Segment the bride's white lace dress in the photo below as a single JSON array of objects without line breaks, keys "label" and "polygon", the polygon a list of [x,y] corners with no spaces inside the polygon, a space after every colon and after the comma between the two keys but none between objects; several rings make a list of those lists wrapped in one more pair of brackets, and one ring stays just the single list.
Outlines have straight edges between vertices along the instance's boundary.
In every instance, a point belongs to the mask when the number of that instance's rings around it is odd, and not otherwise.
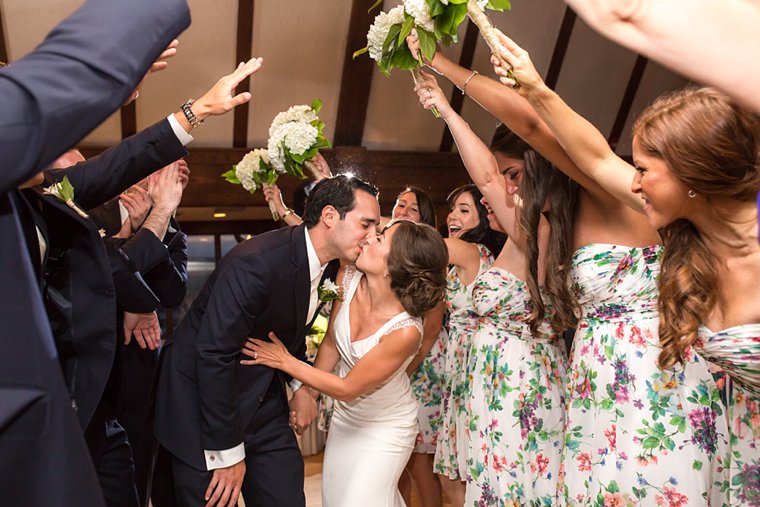
[{"label": "bride's white lace dress", "polygon": [[[326,445],[323,466],[323,506],[328,507],[401,507],[405,505],[398,491],[397,483],[413,449],[418,430],[417,419],[418,406],[412,394],[406,368],[414,356],[410,356],[394,374],[378,388],[350,402],[336,401]],[[344,282],[344,301],[333,323],[335,340],[340,354],[339,375],[343,378],[358,361],[392,331],[407,326],[415,326],[421,331],[421,320],[403,312],[390,319],[371,336],[352,342],[350,334],[349,307],[363,273],[352,267],[347,270]]]}]

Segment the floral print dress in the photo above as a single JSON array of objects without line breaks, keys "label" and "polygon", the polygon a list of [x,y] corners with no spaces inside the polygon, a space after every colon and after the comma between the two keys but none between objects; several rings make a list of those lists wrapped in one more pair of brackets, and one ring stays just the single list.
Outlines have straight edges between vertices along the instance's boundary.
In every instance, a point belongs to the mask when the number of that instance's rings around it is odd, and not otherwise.
[{"label": "floral print dress", "polygon": [[660,350],[658,333],[657,286],[662,248],[658,246],[639,248],[595,243],[579,248],[573,256],[572,277],[581,313],[572,349],[567,382],[565,448],[563,452],[559,490],[566,504],[602,506],[612,505],[721,506],[727,504],[720,482],[720,462],[725,450],[726,428],[720,417],[721,407],[707,363],[697,354],[690,354],[684,364],[662,371],[657,363]]},{"label": "floral print dress", "polygon": [[473,306],[481,317],[472,339],[469,370],[472,378],[471,383],[469,435],[470,448],[465,503],[469,507],[492,506],[557,506],[557,483],[564,440],[566,353],[564,342],[558,333],[554,333],[546,320],[540,325],[541,338],[532,337],[526,318],[531,312],[529,292],[525,283],[505,269],[492,267],[477,279],[473,292]]},{"label": "floral print dress", "polygon": [[728,452],[722,463],[725,476],[725,486],[728,490],[728,503],[732,506],[760,506],[760,324],[736,326],[720,332],[714,333],[704,326],[699,328],[699,339],[694,348],[697,353],[716,367],[714,375],[720,398],[723,403],[725,420],[729,430]]},{"label": "floral print dress", "polygon": [[439,429],[434,461],[434,472],[445,476],[453,480],[465,480],[467,468],[467,415],[465,402],[469,395],[468,376],[466,370],[471,335],[477,325],[478,317],[472,306],[472,290],[478,277],[487,270],[493,261],[493,256],[485,246],[478,244],[480,264],[477,276],[469,285],[464,285],[459,279],[455,268],[450,269],[447,278],[447,293],[446,297],[449,319],[444,378],[441,403],[442,421]]},{"label": "floral print dress", "polygon": [[445,347],[448,337],[445,327],[442,327],[433,346],[420,365],[413,373],[410,379],[412,392],[419,405],[418,416],[419,432],[417,436],[413,453],[434,454],[436,449],[438,433],[442,420],[441,401],[445,369]]}]

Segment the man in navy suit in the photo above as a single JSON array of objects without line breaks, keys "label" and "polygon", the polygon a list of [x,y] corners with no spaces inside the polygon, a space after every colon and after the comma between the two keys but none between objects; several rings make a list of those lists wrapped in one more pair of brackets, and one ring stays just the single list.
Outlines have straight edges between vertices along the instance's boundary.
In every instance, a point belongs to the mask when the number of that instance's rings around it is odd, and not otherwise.
[{"label": "man in navy suit", "polygon": [[[180,505],[235,505],[241,491],[248,507],[303,507],[303,461],[289,419],[289,409],[285,394],[285,374],[266,367],[240,366],[241,349],[249,336],[264,337],[273,330],[295,356],[305,358],[305,334],[318,310],[317,288],[327,278],[335,280],[339,260],[354,262],[367,238],[375,233],[380,217],[376,189],[356,178],[341,175],[318,182],[308,201],[303,225],[283,228],[257,236],[236,246],[222,259],[164,350],[156,399],[156,435],[173,456],[173,475]],[[314,401],[306,389],[295,389],[290,408],[298,412],[305,406],[311,409],[307,419],[315,417]]]},{"label": "man in navy suit", "polygon": [[64,384],[35,273],[40,268],[32,264],[18,216],[15,188],[47,165],[82,138],[118,108],[132,92],[157,56],[190,22],[186,0],[130,0],[90,0],[57,27],[35,51],[11,66],[0,70],[0,96],[4,97],[0,117],[0,302],[0,470],[0,487],[5,504],[30,506],[43,505],[103,505],[103,499]]}]

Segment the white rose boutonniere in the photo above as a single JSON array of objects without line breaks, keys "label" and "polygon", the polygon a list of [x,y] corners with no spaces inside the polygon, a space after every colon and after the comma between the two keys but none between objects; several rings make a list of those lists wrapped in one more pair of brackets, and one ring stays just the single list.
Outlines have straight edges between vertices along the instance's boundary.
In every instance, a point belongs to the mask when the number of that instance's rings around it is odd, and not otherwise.
[{"label": "white rose boutonniere", "polygon": [[77,205],[74,201],[74,188],[71,184],[67,176],[64,176],[63,180],[51,185],[43,190],[44,194],[53,196],[64,203],[74,211],[81,217],[86,220],[90,217],[80,208]]},{"label": "white rose boutonniere", "polygon": [[342,291],[332,280],[326,279],[322,285],[318,287],[318,299],[323,302],[328,302],[336,300],[342,300]]}]

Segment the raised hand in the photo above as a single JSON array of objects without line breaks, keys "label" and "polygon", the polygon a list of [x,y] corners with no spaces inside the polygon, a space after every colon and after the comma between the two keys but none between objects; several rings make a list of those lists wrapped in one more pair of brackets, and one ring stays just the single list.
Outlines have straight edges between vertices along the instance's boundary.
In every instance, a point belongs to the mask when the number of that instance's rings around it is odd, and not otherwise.
[{"label": "raised hand", "polygon": [[123,106],[127,106],[139,97],[140,90],[145,81],[150,73],[161,71],[169,65],[165,60],[172,57],[176,54],[179,41],[175,38],[159,56],[142,79],[130,96],[124,103]]},{"label": "raised hand", "polygon": [[253,58],[247,62],[241,62],[233,73],[223,77],[199,99],[192,105],[192,109],[197,118],[201,121],[209,116],[221,115],[226,113],[238,106],[248,102],[252,97],[251,93],[247,92],[233,95],[234,91],[241,82],[256,72],[262,67],[263,58]]},{"label": "raised hand", "polygon": [[246,365],[262,365],[277,369],[282,369],[283,364],[289,359],[294,358],[283,344],[276,336],[274,332],[269,332],[270,343],[265,341],[253,338],[248,339],[242,351],[243,354],[253,359],[249,360],[240,360],[241,364]]},{"label": "raised hand", "polygon": [[131,187],[121,195],[119,199],[122,204],[127,210],[129,215],[128,220],[133,233],[137,231],[142,225],[148,215],[152,206],[152,202],[147,190],[142,187],[138,184]]},{"label": "raised hand", "polygon": [[281,192],[279,188],[276,184],[268,184],[264,183],[262,187],[265,199],[268,202],[273,202],[276,210],[280,217],[284,215],[287,210],[287,208],[283,200]]},{"label": "raised hand", "polygon": [[417,94],[420,101],[424,108],[429,110],[437,107],[444,121],[453,111],[445,95],[432,74],[425,72],[420,72],[421,79],[415,86],[414,90]]},{"label": "raised hand", "polygon": [[[495,31],[502,46],[499,52],[500,56],[511,66],[511,69],[504,68],[495,56],[491,55],[491,62],[494,66],[494,70],[503,84],[513,88],[522,95],[525,96],[538,89],[546,85],[545,84],[535,68],[527,52],[519,46],[511,39],[498,30]],[[512,74],[517,81],[508,75],[510,69]]]},{"label": "raised hand", "polygon": [[143,314],[124,312],[124,318],[123,327],[125,339],[125,345],[129,344],[133,335],[140,348],[154,350],[159,347],[161,334],[159,322],[156,312],[152,312]]},{"label": "raised hand", "polygon": [[182,183],[180,179],[180,165],[187,165],[185,161],[181,159],[168,165],[149,176],[148,181],[148,193],[153,201],[154,205],[159,211],[164,212],[173,213],[176,209],[181,201],[183,189]]}]

